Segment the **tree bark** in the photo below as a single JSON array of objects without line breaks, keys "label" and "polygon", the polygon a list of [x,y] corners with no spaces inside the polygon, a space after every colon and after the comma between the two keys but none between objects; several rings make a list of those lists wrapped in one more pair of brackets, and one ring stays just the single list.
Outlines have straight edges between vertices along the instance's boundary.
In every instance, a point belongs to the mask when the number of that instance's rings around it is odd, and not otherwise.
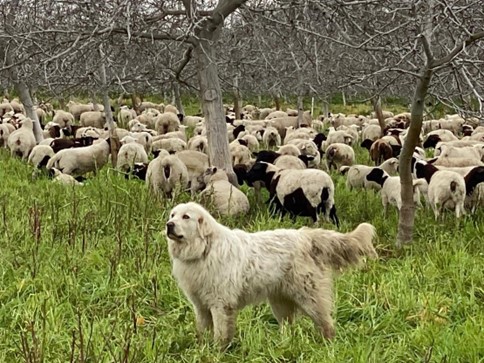
[{"label": "tree bark", "polygon": [[418,142],[422,126],[425,103],[425,99],[432,76],[432,69],[427,65],[422,72],[421,76],[418,80],[414,96],[412,101],[411,120],[409,130],[401,152],[399,165],[401,184],[401,189],[402,207],[400,211],[398,228],[397,241],[396,243],[399,248],[403,244],[412,243],[415,214],[415,205],[413,199],[413,181],[411,171],[411,159]]},{"label": "tree bark", "polygon": [[33,122],[33,130],[34,134],[37,144],[41,142],[44,139],[42,129],[33,103],[31,97],[28,86],[23,81],[15,80],[14,84],[20,100],[24,107],[26,114]]},{"label": "tree bark", "polygon": [[198,63],[197,69],[198,73],[200,88],[200,97],[202,104],[203,112],[206,122],[209,158],[211,165],[224,169],[227,173],[231,182],[237,184],[236,177],[232,167],[231,156],[229,149],[227,134],[227,126],[225,121],[221,90],[218,75],[218,70],[215,61],[216,53],[212,43],[215,39],[214,34],[209,32],[201,32],[204,33],[195,49],[195,56]]},{"label": "tree bark", "polygon": [[303,99],[303,95],[300,93],[299,92],[297,99],[297,111],[298,109],[297,124],[298,128],[302,126],[301,125],[303,122],[304,110]]},{"label": "tree bark", "polygon": [[376,117],[378,119],[379,125],[381,129],[380,137],[382,137],[384,136],[384,132],[385,124],[382,110],[381,103],[381,99],[378,95],[374,101],[374,104],[373,104]]},{"label": "tree bark", "polygon": [[173,84],[173,92],[175,99],[175,105],[179,112],[180,113],[184,115],[185,115],[184,109],[181,97],[180,90],[180,86],[178,82],[178,81],[175,80]]},{"label": "tree bark", "polygon": [[241,118],[241,111],[240,94],[238,86],[238,75],[235,76],[233,91],[233,99],[234,107],[235,119],[240,120]]}]

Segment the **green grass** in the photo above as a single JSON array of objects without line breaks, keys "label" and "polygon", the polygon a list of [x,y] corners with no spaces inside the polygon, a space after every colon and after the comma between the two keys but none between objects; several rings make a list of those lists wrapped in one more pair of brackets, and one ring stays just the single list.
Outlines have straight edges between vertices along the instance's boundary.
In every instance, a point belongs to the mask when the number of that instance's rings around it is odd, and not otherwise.
[{"label": "green grass", "polygon": [[[346,272],[335,279],[335,315],[337,334],[334,341],[328,342],[321,339],[307,318],[300,317],[294,325],[279,329],[266,304],[245,309],[240,313],[233,347],[225,354],[219,353],[212,343],[197,343],[192,309],[171,276],[167,245],[163,232],[169,209],[175,204],[190,199],[185,195],[175,202],[159,202],[150,197],[142,182],[126,180],[107,167],[81,187],[64,187],[43,179],[31,180],[31,169],[19,160],[9,158],[5,150],[0,150],[0,356],[0,362],[283,362],[484,362],[484,215],[483,211],[458,221],[448,214],[443,221],[435,223],[430,210],[418,210],[414,244],[402,250],[394,249],[397,220],[396,211],[390,210],[387,218],[383,217],[379,196],[371,192],[347,191],[343,177],[335,174],[336,200],[342,231],[347,231],[364,221],[375,224],[378,232],[377,249],[381,258],[361,269]],[[294,226],[290,219],[270,218],[264,205],[257,207],[250,189],[252,212],[242,218],[221,218],[222,223],[251,231]],[[308,220],[297,219],[296,227],[306,225]],[[367,156],[359,149],[360,162]]]}]

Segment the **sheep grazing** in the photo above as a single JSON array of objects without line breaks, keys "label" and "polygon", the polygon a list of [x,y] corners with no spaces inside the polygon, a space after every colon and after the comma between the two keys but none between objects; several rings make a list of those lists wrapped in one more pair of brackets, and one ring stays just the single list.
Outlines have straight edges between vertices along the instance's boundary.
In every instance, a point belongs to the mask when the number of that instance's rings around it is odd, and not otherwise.
[{"label": "sheep grazing", "polygon": [[7,126],[6,124],[1,124],[0,122],[0,147],[7,147],[7,141],[10,134],[10,130]]},{"label": "sheep grazing", "polygon": [[289,155],[299,157],[297,156],[301,155],[301,152],[297,146],[292,144],[287,144],[289,145],[284,145],[280,147],[279,148],[277,152],[281,155]]},{"label": "sheep grazing", "polygon": [[230,183],[228,180],[227,174],[222,170],[218,169],[215,167],[210,167],[205,172],[198,182],[205,184],[205,188],[200,194],[203,204],[213,206],[214,208],[220,215],[231,216],[243,214],[248,212],[250,208],[249,200],[245,194]]},{"label": "sheep grazing", "polygon": [[[128,137],[124,137],[121,141],[123,144],[118,151],[116,167],[119,171],[126,172],[133,167],[134,163],[148,163],[148,157],[144,147],[133,139]],[[131,142],[126,142],[128,140]]]},{"label": "sheep grazing", "polygon": [[188,150],[192,150],[204,153],[204,154],[208,154],[208,143],[207,138],[206,136],[196,135],[191,138],[188,142],[187,147]]},{"label": "sheep grazing", "polygon": [[436,130],[428,133],[424,142],[423,145],[424,148],[435,148],[438,143],[440,142],[444,142],[458,140],[457,136],[454,135],[451,131],[447,130]]},{"label": "sheep grazing", "polygon": [[72,139],[55,139],[50,142],[49,145],[53,150],[55,154],[56,153],[64,149],[75,148],[89,146],[93,144],[94,140],[92,137],[88,136],[84,137]]},{"label": "sheep grazing", "polygon": [[39,168],[44,167],[46,166],[49,159],[54,156],[55,152],[54,151],[50,146],[46,145],[36,145],[32,150],[28,158],[28,163],[32,164],[35,168]]},{"label": "sheep grazing", "polygon": [[47,165],[47,169],[55,168],[60,170],[62,173],[72,175],[82,175],[89,172],[95,172],[107,163],[110,152],[110,140],[100,139],[91,146],[66,149],[60,151],[53,156],[49,161]]},{"label": "sheep grazing", "polygon": [[229,152],[230,151],[232,158],[232,165],[243,164],[247,164],[250,162],[252,154],[251,153],[250,149],[246,146],[238,144],[232,144],[231,143]]},{"label": "sheep grazing", "polygon": [[186,189],[189,181],[189,177],[187,168],[183,162],[175,155],[160,155],[149,163],[146,174],[146,183],[149,190],[157,196],[164,195],[171,198],[174,192],[177,188]]},{"label": "sheep grazing", "polygon": [[353,143],[353,136],[345,131],[344,130],[340,130],[336,131],[336,130],[332,128],[331,127],[326,140],[324,143],[324,148],[326,148],[330,145],[336,143],[342,143],[347,144],[349,145]]},{"label": "sheep grazing", "polygon": [[333,143],[325,150],[327,166],[330,171],[333,167],[338,170],[342,166],[351,166],[355,161],[355,154],[353,149],[351,146],[341,143]]},{"label": "sheep grazing", "polygon": [[319,220],[319,213],[323,213],[326,219],[331,219],[339,227],[339,223],[334,202],[334,184],[329,175],[323,171],[315,169],[293,170],[282,170],[273,165],[263,162],[257,162],[247,174],[246,178],[249,185],[257,181],[262,181],[269,190],[271,204],[275,211],[280,213],[284,216],[287,212],[295,218],[297,216],[304,216],[311,217],[315,223]]},{"label": "sheep grazing", "polygon": [[[378,190],[381,188],[380,184],[365,182],[366,181],[365,177],[376,167],[373,167],[365,165],[354,165],[352,166],[343,166],[340,168],[340,172],[347,175],[346,185],[348,189],[359,188],[363,188],[367,187]],[[391,158],[382,163],[378,168],[383,170],[390,175],[395,175],[398,169],[399,163],[398,158]]]},{"label": "sheep grazing", "polygon": [[53,117],[52,122],[59,125],[62,128],[67,127],[73,125],[75,118],[73,114],[72,113],[61,110],[56,110]]},{"label": "sheep grazing", "polygon": [[388,141],[381,139],[379,139],[372,143],[369,151],[371,160],[375,162],[375,166],[390,158],[394,157],[394,153],[392,147]]},{"label": "sheep grazing", "polygon": [[[387,208],[388,204],[395,205],[400,212],[402,206],[401,191],[401,184],[400,177],[398,176],[391,177],[383,170],[379,168],[375,168],[364,178],[369,182],[373,182],[381,186],[381,195],[383,208],[385,216],[387,213]],[[415,204],[420,204],[420,194],[418,186],[422,182],[418,180],[413,180],[413,199]]]},{"label": "sheep grazing", "polygon": [[454,171],[448,170],[439,170],[434,165],[419,161],[415,163],[415,173],[418,178],[424,178],[428,184],[428,189],[427,193],[429,202],[434,212],[435,218],[437,221],[444,208],[450,209],[454,210],[457,218],[466,213],[465,212],[464,206],[465,202],[466,190],[466,183],[463,176]]},{"label": "sheep grazing", "polygon": [[90,111],[86,112],[83,112],[80,116],[80,125],[84,127],[94,127],[98,128],[103,129],[106,122],[106,120],[105,113],[100,111]]},{"label": "sheep grazing", "polygon": [[259,142],[256,136],[255,136],[251,134],[247,134],[243,136],[238,140],[242,140],[245,141],[246,145],[249,149],[251,151],[255,151],[259,149]]},{"label": "sheep grazing", "polygon": [[184,163],[187,168],[188,172],[188,177],[190,189],[192,194],[201,189],[199,184],[198,179],[205,171],[209,166],[209,160],[207,155],[203,153],[197,151],[191,150],[186,150],[176,153],[177,157]]},{"label": "sheep grazing", "polygon": [[478,207],[484,205],[484,166],[479,166],[474,168],[467,173],[464,178],[466,187],[466,191],[465,206],[469,208],[473,214]]},{"label": "sheep grazing", "polygon": [[85,112],[93,111],[94,109],[92,104],[83,104],[70,100],[67,105],[69,111],[73,116],[76,121],[79,121],[81,114]]},{"label": "sheep grazing", "polygon": [[61,171],[55,168],[53,168],[49,170],[49,175],[52,179],[53,177],[53,182],[60,184],[67,185],[83,185],[83,184],[70,175],[62,173]]},{"label": "sheep grazing", "polygon": [[371,143],[375,141],[381,137],[381,127],[378,125],[374,125],[370,124],[365,127],[362,131],[361,139],[362,139],[364,143],[368,139]]},{"label": "sheep grazing", "polygon": [[298,157],[290,155],[282,155],[276,159],[274,163],[275,166],[281,169],[297,169],[301,170],[307,168],[307,163],[300,159],[301,155]]},{"label": "sheep grazing", "polygon": [[10,133],[7,140],[7,144],[11,152],[12,157],[15,155],[20,157],[26,161],[29,155],[36,144],[35,137],[33,131],[33,123],[31,119],[27,118],[23,118],[20,122],[21,128],[14,131]]},{"label": "sheep grazing", "polygon": [[170,138],[166,139],[161,139],[156,141],[152,143],[151,149],[154,156],[155,155],[156,156],[160,149],[162,149],[166,150],[171,154],[173,154],[180,151],[186,150],[187,146],[186,142],[178,138]]},{"label": "sheep grazing", "polygon": [[272,127],[267,127],[264,131],[262,138],[264,144],[266,148],[275,147],[279,147],[281,144],[281,137],[279,133],[276,128]]},{"label": "sheep grazing", "polygon": [[161,114],[157,117],[157,118],[155,122],[155,129],[160,135],[169,133],[170,132],[178,131],[180,127],[180,123],[176,113],[170,112],[166,112]]}]

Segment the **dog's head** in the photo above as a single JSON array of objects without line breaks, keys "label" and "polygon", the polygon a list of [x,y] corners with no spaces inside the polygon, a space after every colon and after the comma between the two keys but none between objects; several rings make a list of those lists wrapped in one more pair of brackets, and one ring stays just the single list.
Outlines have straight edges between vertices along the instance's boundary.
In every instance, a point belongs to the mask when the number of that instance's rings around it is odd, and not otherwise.
[{"label": "dog's head", "polygon": [[214,234],[217,223],[213,217],[203,207],[198,204],[193,202],[180,204],[173,208],[166,224],[166,234],[168,239],[170,255],[174,258],[184,261],[191,261],[203,258],[207,255],[210,249],[210,237]]}]

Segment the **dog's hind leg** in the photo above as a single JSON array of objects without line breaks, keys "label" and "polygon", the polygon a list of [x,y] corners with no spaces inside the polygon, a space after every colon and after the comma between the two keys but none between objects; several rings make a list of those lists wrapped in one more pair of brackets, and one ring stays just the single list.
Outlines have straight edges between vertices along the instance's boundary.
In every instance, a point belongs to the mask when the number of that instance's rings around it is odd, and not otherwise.
[{"label": "dog's hind leg", "polygon": [[297,308],[296,304],[292,301],[288,299],[281,296],[275,295],[271,295],[273,296],[269,296],[269,302],[271,306],[273,313],[277,320],[281,326],[284,322],[293,323],[295,314]]},{"label": "dog's hind leg", "polygon": [[232,340],[235,333],[235,328],[237,312],[236,309],[229,306],[217,306],[210,309],[212,315],[214,328],[214,338],[220,345],[222,350],[225,350],[229,345]]},{"label": "dog's hind leg", "polygon": [[332,339],[336,333],[331,315],[333,305],[332,298],[332,280],[330,276],[322,275],[318,276],[311,275],[306,277],[306,281],[302,282],[305,286],[301,285],[293,297],[295,302],[302,311],[311,318],[316,327],[326,339]]}]

